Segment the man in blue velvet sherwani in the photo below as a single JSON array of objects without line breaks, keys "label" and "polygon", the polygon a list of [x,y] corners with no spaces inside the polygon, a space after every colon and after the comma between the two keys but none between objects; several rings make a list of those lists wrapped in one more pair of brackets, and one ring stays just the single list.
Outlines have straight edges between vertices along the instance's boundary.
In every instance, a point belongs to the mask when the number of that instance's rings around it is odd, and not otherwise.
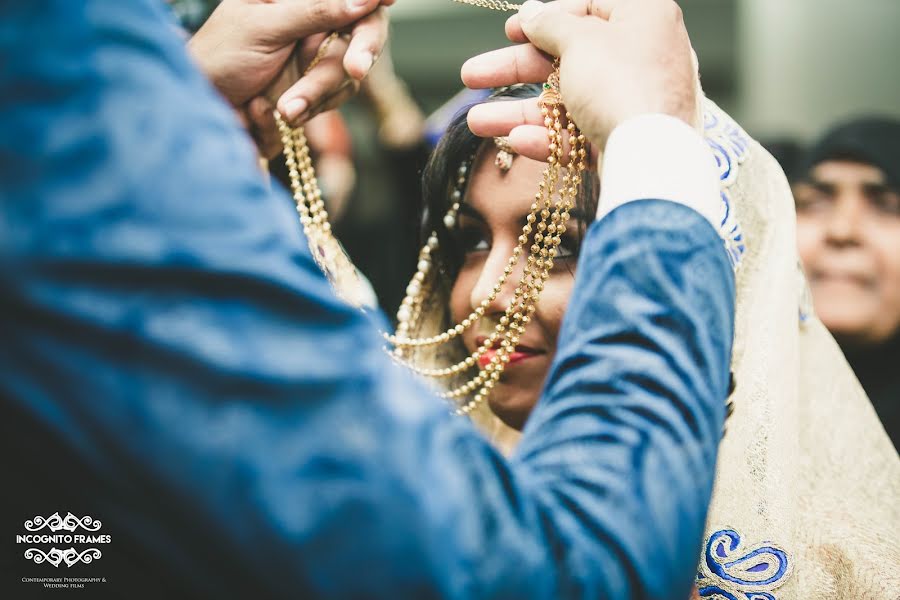
[{"label": "man in blue velvet sherwani", "polygon": [[[0,0],[0,416],[3,471],[2,598],[16,598],[43,589],[28,577],[103,576],[88,596],[200,598],[687,598],[693,580],[723,421],[733,320],[733,275],[707,209],[717,204],[716,178],[700,139],[687,124],[695,101],[689,43],[670,0],[586,1],[525,8],[508,29],[562,59],[563,94],[587,136],[606,150],[600,218],[587,233],[554,367],[516,455],[508,461],[381,352],[381,316],[367,316],[337,301],[311,258],[287,194],[267,189],[255,167],[253,150],[228,107],[191,62],[158,3],[148,0]],[[96,562],[56,568],[24,559],[25,546],[11,542],[25,520],[58,512],[99,518],[111,539]],[[467,77],[491,85],[513,76],[541,81],[550,70],[546,57],[527,45],[469,63]],[[288,4],[325,31],[335,26],[327,12],[345,4],[299,0]],[[636,189],[629,182],[635,165],[654,172],[653,186]],[[490,118],[512,126],[531,122],[528,108]],[[514,131],[513,140],[527,154],[531,128]]]}]

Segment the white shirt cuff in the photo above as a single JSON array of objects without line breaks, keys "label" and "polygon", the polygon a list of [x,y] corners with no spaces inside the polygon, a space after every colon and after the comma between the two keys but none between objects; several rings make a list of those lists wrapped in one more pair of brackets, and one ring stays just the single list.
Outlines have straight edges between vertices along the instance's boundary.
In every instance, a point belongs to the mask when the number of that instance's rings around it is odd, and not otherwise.
[{"label": "white shirt cuff", "polygon": [[603,158],[601,178],[601,190],[597,214],[598,220],[619,206],[633,200],[654,199],[673,201],[694,209],[706,218],[718,232],[720,225],[721,202],[719,177],[713,154],[700,134],[680,119],[662,114],[647,114],[628,119],[614,129],[607,142]]}]

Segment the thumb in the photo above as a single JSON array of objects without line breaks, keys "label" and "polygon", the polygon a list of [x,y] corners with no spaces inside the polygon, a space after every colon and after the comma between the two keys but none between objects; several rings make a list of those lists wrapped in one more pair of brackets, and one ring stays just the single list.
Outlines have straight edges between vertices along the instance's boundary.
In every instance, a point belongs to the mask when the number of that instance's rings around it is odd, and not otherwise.
[{"label": "thumb", "polygon": [[557,3],[544,4],[535,0],[528,0],[520,9],[518,14],[521,27],[524,34],[534,46],[555,57],[560,57],[565,51],[570,41],[577,36],[576,32],[582,28],[582,18],[574,15],[567,11]]}]

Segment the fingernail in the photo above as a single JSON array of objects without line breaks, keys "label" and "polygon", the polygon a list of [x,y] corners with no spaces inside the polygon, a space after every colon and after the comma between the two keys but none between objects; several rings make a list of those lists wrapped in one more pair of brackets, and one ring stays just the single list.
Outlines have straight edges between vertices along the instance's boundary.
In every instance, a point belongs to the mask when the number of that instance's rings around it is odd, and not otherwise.
[{"label": "fingernail", "polygon": [[347,5],[349,10],[354,12],[362,8],[367,6],[369,4],[369,0],[347,0]]},{"label": "fingernail", "polygon": [[289,121],[295,121],[308,108],[308,102],[302,98],[296,98],[290,100],[285,103],[285,112],[284,117]]}]

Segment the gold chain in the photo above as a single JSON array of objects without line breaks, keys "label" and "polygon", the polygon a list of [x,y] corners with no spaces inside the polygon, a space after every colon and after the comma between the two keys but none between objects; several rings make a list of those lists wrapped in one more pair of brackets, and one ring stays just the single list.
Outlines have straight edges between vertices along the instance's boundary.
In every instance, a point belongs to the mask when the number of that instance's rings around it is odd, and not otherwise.
[{"label": "gold chain", "polygon": [[[539,100],[548,136],[548,162],[518,242],[503,272],[487,297],[460,323],[439,334],[422,338],[408,337],[415,330],[422,316],[434,254],[438,247],[437,233],[433,232],[420,252],[417,271],[410,283],[398,314],[398,327],[395,335],[382,334],[393,349],[388,351],[392,358],[418,374],[434,378],[444,378],[462,375],[476,367],[488,351],[495,351],[489,362],[471,379],[442,393],[443,397],[456,400],[456,414],[468,414],[487,398],[499,380],[512,353],[536,310],[536,305],[550,273],[586,167],[586,141],[562,105],[559,89],[558,62]],[[303,128],[291,129],[276,110],[275,117],[281,137],[293,195],[302,227],[320,267],[329,275],[328,257],[322,255],[339,247],[334,239]],[[459,336],[483,318],[490,305],[495,301],[525,252],[528,240],[532,241],[521,276],[513,292],[513,296],[488,339],[474,352],[458,363],[442,368],[427,368],[416,365],[407,353],[415,349],[444,344]],[[459,169],[451,207],[443,220],[450,230],[455,226],[470,165],[464,164]],[[500,11],[517,11],[520,5],[502,0],[452,0],[459,3]],[[308,73],[324,56],[337,33],[332,33],[323,43],[304,74]],[[569,147],[567,168],[563,168],[563,150],[566,140]]]},{"label": "gold chain", "polygon": [[518,11],[522,5],[502,0],[453,0],[454,2],[498,11],[513,12]]},{"label": "gold chain", "polygon": [[338,37],[339,33],[336,31],[330,34],[322,43],[318,49],[316,55],[304,71],[303,76],[307,75],[312,69],[316,67],[326,54],[331,43]]}]

